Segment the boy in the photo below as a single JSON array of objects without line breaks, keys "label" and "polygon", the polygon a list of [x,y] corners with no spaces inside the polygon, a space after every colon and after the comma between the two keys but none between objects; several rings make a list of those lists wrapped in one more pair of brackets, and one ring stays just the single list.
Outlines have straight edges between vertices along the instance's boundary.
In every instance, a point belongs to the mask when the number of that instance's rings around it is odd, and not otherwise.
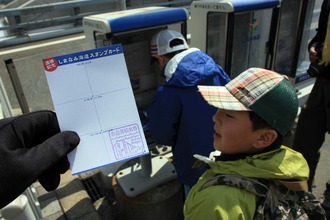
[{"label": "boy", "polygon": [[212,142],[212,134],[213,126],[212,117],[217,109],[207,104],[203,99],[198,92],[197,85],[206,85],[223,86],[230,80],[228,76],[222,68],[214,62],[212,58],[197,48],[189,48],[183,35],[179,32],[173,30],[165,29],[155,34],[151,41],[151,55],[158,63],[166,82],[158,88],[155,94],[154,99],[148,109],[149,129],[153,139],[158,144],[162,144],[172,146],[173,156],[173,161],[177,174],[178,178],[185,186],[185,192],[189,191],[190,187],[196,183],[200,175],[204,173],[205,169],[193,169],[192,167],[196,160],[193,156],[195,154],[208,155],[214,150]]},{"label": "boy", "polygon": [[259,178],[269,180],[296,181],[303,181],[307,188],[306,180],[308,179],[309,171],[307,163],[300,153],[294,151],[282,145],[283,138],[290,130],[296,118],[298,107],[298,99],[294,88],[283,76],[271,71],[259,68],[251,68],[242,73],[225,86],[199,86],[199,91],[208,103],[219,109],[213,117],[214,125],[214,148],[222,153],[215,161],[207,161],[209,168],[199,179],[196,185],[191,189],[185,204],[184,214],[186,220],[199,219],[253,219],[256,208],[257,199],[255,195],[239,188],[223,185],[212,186],[201,190],[206,181],[219,174],[234,174],[252,178]]}]

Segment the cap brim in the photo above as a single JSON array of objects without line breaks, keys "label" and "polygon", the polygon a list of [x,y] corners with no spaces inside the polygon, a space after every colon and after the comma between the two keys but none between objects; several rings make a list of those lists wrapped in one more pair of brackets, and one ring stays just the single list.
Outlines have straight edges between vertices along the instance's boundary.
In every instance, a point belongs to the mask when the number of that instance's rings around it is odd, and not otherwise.
[{"label": "cap brim", "polygon": [[202,95],[205,100],[211,105],[216,107],[220,109],[230,110],[237,111],[250,111],[250,109],[246,107],[238,100],[223,86],[198,86],[199,91]]}]

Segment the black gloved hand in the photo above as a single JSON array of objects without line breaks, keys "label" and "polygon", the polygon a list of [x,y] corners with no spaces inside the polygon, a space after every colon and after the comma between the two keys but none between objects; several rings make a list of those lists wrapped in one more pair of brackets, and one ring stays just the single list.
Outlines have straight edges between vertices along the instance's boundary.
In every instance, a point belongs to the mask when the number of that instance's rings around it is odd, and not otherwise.
[{"label": "black gloved hand", "polygon": [[0,208],[8,204],[22,193],[33,183],[38,179],[42,186],[48,191],[56,189],[60,181],[60,174],[65,173],[69,167],[69,163],[66,155],[73,150],[79,143],[80,139],[76,132],[68,131],[60,132],[59,126],[55,113],[50,111],[39,111],[19,116],[0,120]]}]

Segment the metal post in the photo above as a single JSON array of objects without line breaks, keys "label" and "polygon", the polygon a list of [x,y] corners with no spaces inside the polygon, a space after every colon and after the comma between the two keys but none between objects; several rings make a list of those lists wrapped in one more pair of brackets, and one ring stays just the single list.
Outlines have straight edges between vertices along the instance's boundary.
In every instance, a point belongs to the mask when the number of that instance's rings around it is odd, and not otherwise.
[{"label": "metal post", "polygon": [[[13,114],[10,102],[4,87],[2,79],[0,77],[0,98],[1,110],[3,114],[3,118],[5,118],[13,116]],[[0,119],[2,119],[1,117]]]},{"label": "metal post", "polygon": [[24,195],[28,198],[29,203],[32,210],[36,219],[40,220],[43,219],[42,213],[39,201],[38,202],[37,194],[36,190],[33,185],[28,188],[27,188],[23,194]]},{"label": "metal post", "polygon": [[140,161],[142,169],[141,171],[142,176],[146,177],[150,177],[152,170],[151,154],[150,153],[144,156],[140,157]]},{"label": "metal post", "polygon": [[5,60],[5,63],[14,88],[15,92],[16,95],[20,106],[23,114],[30,112],[27,101],[22,88],[17,72],[14,64],[12,59],[7,59],[9,60]]},{"label": "metal post", "polygon": [[127,9],[126,4],[126,0],[117,0],[118,11],[119,10],[126,10]]}]

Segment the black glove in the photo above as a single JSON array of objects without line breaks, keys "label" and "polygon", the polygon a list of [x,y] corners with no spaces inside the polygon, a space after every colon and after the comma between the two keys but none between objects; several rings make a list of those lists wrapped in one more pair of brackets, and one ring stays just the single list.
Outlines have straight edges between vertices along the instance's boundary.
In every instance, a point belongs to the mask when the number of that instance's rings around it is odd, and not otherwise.
[{"label": "black glove", "polygon": [[47,191],[54,190],[58,187],[60,180],[60,174],[65,173],[69,168],[69,163],[66,155],[73,150],[79,143],[80,139],[76,132],[68,131],[60,132],[59,126],[55,113],[50,111],[39,111],[19,116],[0,120],[0,208],[6,205],[16,198],[28,188],[33,183],[38,179],[41,184]]}]

